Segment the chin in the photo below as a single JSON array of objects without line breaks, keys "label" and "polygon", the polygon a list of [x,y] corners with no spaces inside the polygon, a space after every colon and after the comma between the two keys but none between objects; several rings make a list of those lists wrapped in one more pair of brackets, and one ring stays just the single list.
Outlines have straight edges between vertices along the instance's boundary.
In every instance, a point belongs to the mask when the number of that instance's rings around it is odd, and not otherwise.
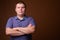
[{"label": "chin", "polygon": [[17,15],[24,15],[24,13],[17,13]]},{"label": "chin", "polygon": [[20,15],[25,15],[23,14],[17,14]]}]

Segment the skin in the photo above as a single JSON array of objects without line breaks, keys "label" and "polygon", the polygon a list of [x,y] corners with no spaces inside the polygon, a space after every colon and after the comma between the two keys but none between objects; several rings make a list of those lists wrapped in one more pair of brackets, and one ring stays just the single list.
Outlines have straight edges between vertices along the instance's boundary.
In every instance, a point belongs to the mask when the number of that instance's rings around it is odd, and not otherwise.
[{"label": "skin", "polygon": [[[6,28],[6,35],[17,36],[28,34],[33,33],[35,30],[35,26],[33,25],[32,27],[32,24],[30,24],[26,27],[22,28],[23,27],[11,28]],[[24,17],[25,11],[25,5],[22,3],[18,3],[17,5],[16,3],[16,7],[15,10],[17,14],[17,16],[21,21]]]},{"label": "skin", "polygon": [[24,4],[20,3],[22,4],[17,4],[15,10],[17,14],[17,16],[22,17],[23,17],[25,12],[25,8]]}]

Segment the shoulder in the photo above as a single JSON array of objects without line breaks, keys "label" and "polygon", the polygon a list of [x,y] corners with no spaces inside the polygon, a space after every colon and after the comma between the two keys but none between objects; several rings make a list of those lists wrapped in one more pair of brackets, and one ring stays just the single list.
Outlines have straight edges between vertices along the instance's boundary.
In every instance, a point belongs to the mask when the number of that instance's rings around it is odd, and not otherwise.
[{"label": "shoulder", "polygon": [[8,20],[10,20],[10,21],[14,19],[15,19],[16,16],[11,16],[13,17],[9,17]]},{"label": "shoulder", "polygon": [[17,16],[11,16],[13,17],[9,17],[8,19],[13,19]]},{"label": "shoulder", "polygon": [[30,16],[26,16],[27,19],[30,20],[34,20],[34,18]]},{"label": "shoulder", "polygon": [[30,16],[26,16],[26,18],[31,19],[32,19],[34,18]]}]

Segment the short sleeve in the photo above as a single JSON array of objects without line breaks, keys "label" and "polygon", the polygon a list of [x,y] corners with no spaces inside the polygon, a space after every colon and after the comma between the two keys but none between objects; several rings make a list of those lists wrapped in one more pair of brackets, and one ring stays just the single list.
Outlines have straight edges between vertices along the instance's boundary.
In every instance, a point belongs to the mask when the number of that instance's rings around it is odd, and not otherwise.
[{"label": "short sleeve", "polygon": [[29,23],[30,24],[34,25],[35,26],[36,25],[35,21],[31,16]]},{"label": "short sleeve", "polygon": [[10,27],[8,28],[12,28],[13,24],[12,22],[12,18],[9,18],[7,22],[6,27],[6,28]]}]

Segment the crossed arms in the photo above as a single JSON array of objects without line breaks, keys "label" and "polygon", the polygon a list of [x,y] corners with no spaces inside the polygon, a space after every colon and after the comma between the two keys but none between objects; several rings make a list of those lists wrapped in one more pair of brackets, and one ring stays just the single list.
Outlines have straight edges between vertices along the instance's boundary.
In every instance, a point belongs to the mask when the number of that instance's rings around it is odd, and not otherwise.
[{"label": "crossed arms", "polygon": [[23,28],[23,27],[11,28],[6,28],[6,35],[17,36],[28,34],[33,33],[35,30],[35,26],[34,26],[31,24],[27,25],[29,26]]}]

